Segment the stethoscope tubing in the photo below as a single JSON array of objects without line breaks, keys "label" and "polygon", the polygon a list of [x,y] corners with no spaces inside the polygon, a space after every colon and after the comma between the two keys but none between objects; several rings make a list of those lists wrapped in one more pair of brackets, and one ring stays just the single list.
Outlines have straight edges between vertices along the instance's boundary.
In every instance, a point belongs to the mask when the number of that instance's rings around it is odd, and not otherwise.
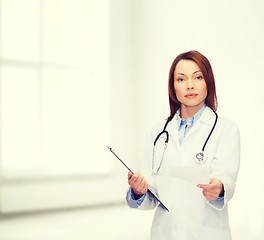
[{"label": "stethoscope tubing", "polygon": [[[169,134],[167,130],[166,131],[167,126],[170,121],[168,118],[167,120],[162,131],[158,134],[154,141],[153,148],[152,164],[152,168],[153,174],[158,174],[159,171],[161,167],[166,148],[169,141]],[[165,144],[163,152],[161,161],[158,168],[155,173],[153,168],[154,162],[155,148],[156,144],[160,137],[160,136],[164,134],[166,135]],[[207,137],[206,141],[205,141],[201,151],[200,152],[196,154],[196,157],[195,162],[200,164],[204,163],[204,151],[207,144],[214,130],[218,120],[218,114],[214,111],[212,112],[214,112],[216,116],[215,121],[211,130],[208,136]]]},{"label": "stethoscope tubing", "polygon": [[213,132],[217,123],[218,119],[218,115],[214,110],[213,112],[215,113],[216,117],[214,124],[205,142],[202,149],[202,151],[203,153],[205,148],[207,144],[207,143],[211,136],[211,135]]},{"label": "stethoscope tubing", "polygon": [[166,138],[165,143],[168,143],[169,141],[169,135],[168,131],[166,131],[167,126],[170,121],[169,118],[166,122],[162,132],[159,133],[156,138],[154,142],[154,148],[156,145],[156,143],[162,134],[163,136],[164,132],[166,134]]}]

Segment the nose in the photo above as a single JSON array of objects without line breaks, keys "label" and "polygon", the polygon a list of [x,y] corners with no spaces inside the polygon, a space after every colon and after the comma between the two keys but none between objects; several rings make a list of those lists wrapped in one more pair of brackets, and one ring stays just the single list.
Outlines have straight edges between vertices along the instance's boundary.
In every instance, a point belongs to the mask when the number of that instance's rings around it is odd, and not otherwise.
[{"label": "nose", "polygon": [[188,79],[186,82],[186,85],[187,89],[193,89],[194,87],[194,85],[192,79]]}]

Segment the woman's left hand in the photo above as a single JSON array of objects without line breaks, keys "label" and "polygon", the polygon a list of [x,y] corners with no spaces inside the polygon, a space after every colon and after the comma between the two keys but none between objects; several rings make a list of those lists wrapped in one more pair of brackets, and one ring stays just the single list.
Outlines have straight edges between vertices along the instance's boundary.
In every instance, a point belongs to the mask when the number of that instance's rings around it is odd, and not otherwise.
[{"label": "woman's left hand", "polygon": [[209,184],[200,184],[196,186],[203,189],[203,194],[205,197],[206,198],[210,200],[216,200],[219,196],[223,189],[223,185],[221,181],[219,179],[215,178],[211,178]]}]

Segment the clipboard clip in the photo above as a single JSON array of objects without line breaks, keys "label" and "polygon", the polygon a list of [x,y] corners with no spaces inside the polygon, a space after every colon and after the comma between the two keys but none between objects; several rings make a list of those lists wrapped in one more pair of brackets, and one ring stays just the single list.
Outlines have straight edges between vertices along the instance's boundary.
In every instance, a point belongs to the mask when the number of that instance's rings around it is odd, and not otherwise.
[{"label": "clipboard clip", "polygon": [[115,153],[113,149],[114,148],[109,147],[111,146],[106,146],[119,160],[133,175],[135,173],[120,159]]}]

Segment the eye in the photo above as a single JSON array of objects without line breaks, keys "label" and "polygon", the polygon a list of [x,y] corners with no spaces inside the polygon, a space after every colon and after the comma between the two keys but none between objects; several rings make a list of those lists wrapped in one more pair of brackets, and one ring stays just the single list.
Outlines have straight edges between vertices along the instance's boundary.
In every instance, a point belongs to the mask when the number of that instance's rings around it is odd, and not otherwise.
[{"label": "eye", "polygon": [[183,78],[179,78],[178,77],[177,81],[181,82],[185,80]]},{"label": "eye", "polygon": [[199,80],[203,79],[204,78],[200,75],[195,78]]}]

